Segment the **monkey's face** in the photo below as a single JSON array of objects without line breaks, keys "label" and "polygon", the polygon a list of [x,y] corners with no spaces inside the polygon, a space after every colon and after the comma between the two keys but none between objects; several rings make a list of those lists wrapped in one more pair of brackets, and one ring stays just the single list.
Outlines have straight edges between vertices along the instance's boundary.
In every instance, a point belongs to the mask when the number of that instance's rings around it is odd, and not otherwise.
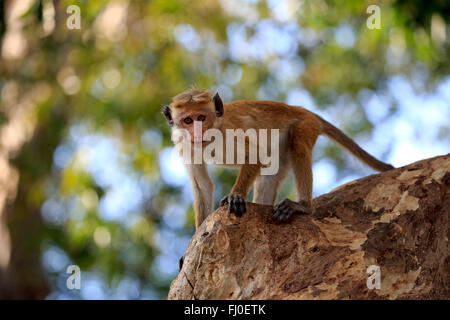
[{"label": "monkey's face", "polygon": [[222,100],[217,93],[210,102],[198,103],[188,103],[172,105],[170,106],[164,105],[162,111],[172,129],[172,139],[175,144],[181,143],[181,137],[184,136],[180,131],[188,132],[191,144],[203,146],[207,145],[211,141],[205,141],[204,135],[207,130],[213,128],[217,118],[221,117],[224,112]]},{"label": "monkey's face", "polygon": [[188,130],[190,138],[192,144],[199,144],[206,145],[206,141],[204,139],[204,133],[209,129],[213,128],[214,123],[216,119],[216,114],[207,108],[197,108],[200,110],[196,110],[193,108],[189,108],[179,113],[179,114],[174,120],[174,125],[176,128]]}]

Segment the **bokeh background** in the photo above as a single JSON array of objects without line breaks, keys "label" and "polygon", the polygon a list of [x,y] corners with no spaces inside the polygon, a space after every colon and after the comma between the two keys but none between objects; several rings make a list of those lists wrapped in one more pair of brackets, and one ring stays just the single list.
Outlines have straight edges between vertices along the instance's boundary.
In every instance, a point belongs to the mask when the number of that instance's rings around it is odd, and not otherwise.
[{"label": "bokeh background", "polygon": [[[448,153],[450,148],[450,115],[449,32],[450,2],[443,0],[330,1],[324,0],[214,0],[94,1],[8,0],[0,3],[0,298],[65,299],[165,299],[171,281],[177,274],[179,257],[183,255],[194,229],[191,190],[181,160],[172,149],[168,127],[159,107],[192,84],[219,92],[225,102],[240,99],[272,99],[306,107],[334,123],[373,155],[398,167],[425,158]],[[318,196],[341,184],[373,173],[325,138],[319,138],[314,154],[314,195]],[[237,171],[211,167],[211,174],[216,184],[215,203],[230,190]],[[66,267],[74,264],[81,268],[81,290],[68,290]],[[380,6],[381,29],[368,29],[366,22],[370,15],[366,11],[371,3]],[[69,29],[67,9],[72,3],[80,7],[81,29]],[[282,196],[294,197],[291,178],[283,189]]]}]

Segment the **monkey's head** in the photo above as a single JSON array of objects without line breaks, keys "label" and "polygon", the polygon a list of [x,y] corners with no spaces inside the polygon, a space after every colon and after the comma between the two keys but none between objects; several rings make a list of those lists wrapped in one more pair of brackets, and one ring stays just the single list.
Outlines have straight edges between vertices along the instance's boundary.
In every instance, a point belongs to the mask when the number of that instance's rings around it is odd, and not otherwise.
[{"label": "monkey's head", "polygon": [[[203,138],[205,131],[213,127],[216,119],[221,117],[224,112],[223,103],[218,93],[215,94],[213,98],[211,98],[208,90],[202,89],[190,89],[174,97],[171,104],[162,106],[162,111],[172,129],[173,132],[178,129],[184,129],[188,131],[191,139],[191,143],[196,144],[206,144]],[[197,126],[201,124],[201,129],[194,133],[194,125],[197,120]],[[175,145],[178,141],[174,141]]]}]

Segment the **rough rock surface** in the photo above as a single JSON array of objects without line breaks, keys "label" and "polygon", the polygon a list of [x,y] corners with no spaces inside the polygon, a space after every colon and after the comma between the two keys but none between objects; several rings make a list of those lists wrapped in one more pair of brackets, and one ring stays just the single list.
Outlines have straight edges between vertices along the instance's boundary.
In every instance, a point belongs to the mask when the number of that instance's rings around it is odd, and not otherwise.
[{"label": "rough rock surface", "polygon": [[[297,215],[287,224],[276,224],[270,219],[272,207],[248,203],[247,212],[240,218],[228,214],[225,207],[219,208],[204,221],[191,240],[186,252],[183,267],[171,285],[168,299],[450,299],[449,219],[450,205],[450,154],[421,161],[401,168],[359,179],[338,188],[313,200],[313,215]],[[379,266],[381,273],[381,289],[369,289],[367,285],[368,274],[366,269],[371,265]]]}]

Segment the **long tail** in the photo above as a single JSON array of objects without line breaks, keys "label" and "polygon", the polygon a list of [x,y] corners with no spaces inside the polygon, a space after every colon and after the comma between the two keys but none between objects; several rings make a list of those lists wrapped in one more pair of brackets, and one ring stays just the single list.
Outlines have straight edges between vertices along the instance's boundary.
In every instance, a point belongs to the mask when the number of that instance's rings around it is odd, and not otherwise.
[{"label": "long tail", "polygon": [[375,170],[382,172],[393,169],[395,168],[391,165],[383,162],[377,159],[368,153],[360,147],[351,139],[347,136],[341,131],[330,123],[319,116],[316,115],[322,124],[323,129],[322,132],[324,134],[347,150],[363,162]]}]

